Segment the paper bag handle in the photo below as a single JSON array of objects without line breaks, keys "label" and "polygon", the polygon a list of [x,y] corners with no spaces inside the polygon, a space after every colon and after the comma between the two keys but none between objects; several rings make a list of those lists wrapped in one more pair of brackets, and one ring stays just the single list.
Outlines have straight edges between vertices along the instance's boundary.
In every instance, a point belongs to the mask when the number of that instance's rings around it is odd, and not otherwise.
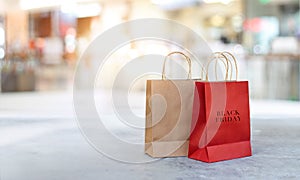
[{"label": "paper bag handle", "polygon": [[[225,51],[221,53],[226,56],[227,55],[229,55],[232,59],[234,62],[236,74],[235,80],[236,79],[237,81],[238,77],[238,70],[237,61],[235,57],[232,53]],[[227,58],[230,63],[231,67],[231,71],[230,80],[232,80],[232,70],[233,72],[232,68],[232,64],[230,60],[230,58]]]},{"label": "paper bag handle", "polygon": [[[226,69],[225,81],[226,80],[232,80],[232,63],[228,57],[226,56],[228,55],[233,59],[235,67],[236,73],[236,81],[238,78],[238,68],[236,58],[230,53],[226,51],[222,52],[216,52],[212,55],[214,56],[213,59],[210,60],[207,65],[206,70],[207,68],[206,77],[207,82],[208,80],[208,69],[211,62],[216,59],[216,60],[220,60],[218,59],[222,58],[226,60],[226,65],[222,59],[222,61]],[[228,66],[230,63],[230,79],[228,79],[229,66]],[[217,71],[216,67],[218,66],[215,66],[215,70],[216,78],[217,80]],[[219,56],[216,56],[217,55]]]},{"label": "paper bag handle", "polygon": [[183,53],[178,51],[173,51],[175,52],[172,52],[167,55],[166,56],[164,60],[164,62],[162,72],[162,79],[165,80],[166,78],[165,70],[166,62],[167,58],[172,55],[175,54],[179,54],[183,55],[188,63],[189,68],[188,75],[188,79],[191,79],[191,61],[189,57]]},{"label": "paper bag handle", "polygon": [[[206,79],[208,82],[208,70],[210,65],[212,61],[217,60],[222,60],[222,61],[224,65],[226,70],[225,79],[226,80],[228,80],[228,68],[229,70],[228,64],[229,60],[228,59],[223,53],[219,52],[215,52],[214,54],[213,52],[213,57],[209,60],[206,66]],[[215,72],[216,80],[218,80],[217,71],[217,62],[215,65]],[[225,62],[223,60],[224,59],[226,60],[226,65]],[[221,59],[222,57],[223,59]]]}]

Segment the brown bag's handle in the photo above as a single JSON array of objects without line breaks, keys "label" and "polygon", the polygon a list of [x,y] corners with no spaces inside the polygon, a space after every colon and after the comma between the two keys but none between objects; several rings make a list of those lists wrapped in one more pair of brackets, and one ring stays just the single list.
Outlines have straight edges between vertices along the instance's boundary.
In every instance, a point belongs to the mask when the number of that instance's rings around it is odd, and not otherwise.
[{"label": "brown bag's handle", "polygon": [[[226,69],[225,81],[226,80],[232,80],[232,71],[233,73],[232,67],[232,63],[228,57],[229,56],[233,59],[235,67],[236,73],[236,81],[238,78],[238,68],[236,59],[233,54],[230,53],[226,51],[222,52],[216,52],[213,54],[213,58],[208,62],[206,69],[207,69],[206,75],[206,79],[208,82],[208,70],[210,63],[214,60],[222,60],[223,63]],[[215,65],[215,70],[216,80],[218,80],[217,73],[217,62]],[[230,68],[230,79],[228,79],[228,74]],[[226,61],[226,65],[223,60],[224,58]],[[229,65],[230,63],[230,67],[229,69]]]},{"label": "brown bag's handle", "polygon": [[183,55],[188,63],[189,69],[188,74],[188,78],[186,79],[191,79],[191,61],[189,57],[183,53],[178,51],[173,51],[175,52],[172,52],[167,55],[166,56],[164,60],[164,62],[162,72],[162,79],[165,80],[166,78],[165,69],[166,61],[168,57],[174,54],[179,54]]}]

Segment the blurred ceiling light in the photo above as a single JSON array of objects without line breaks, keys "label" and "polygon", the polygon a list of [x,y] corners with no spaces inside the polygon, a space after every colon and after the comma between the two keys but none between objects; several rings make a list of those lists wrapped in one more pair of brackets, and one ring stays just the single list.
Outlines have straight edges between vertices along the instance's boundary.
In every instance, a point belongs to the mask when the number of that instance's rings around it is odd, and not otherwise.
[{"label": "blurred ceiling light", "polygon": [[75,13],[77,8],[77,6],[76,2],[66,2],[62,3],[60,8],[61,12],[68,14],[71,13]]},{"label": "blurred ceiling light", "polygon": [[151,0],[152,3],[157,5],[166,10],[174,10],[186,7],[197,4],[198,2],[199,4],[199,0]]},{"label": "blurred ceiling light", "polygon": [[207,4],[216,3],[228,4],[235,0],[151,0],[152,3],[157,5],[166,10],[174,10],[182,8],[199,4],[204,3],[209,3]]},{"label": "blurred ceiling light", "polygon": [[101,5],[98,3],[91,3],[87,4],[81,4],[77,6],[77,10],[76,13],[78,18],[88,17],[97,16],[99,15],[102,9]]},{"label": "blurred ceiling light", "polygon": [[53,7],[60,6],[62,4],[62,0],[20,0],[20,6],[22,10],[39,9],[37,8]]},{"label": "blurred ceiling light", "polygon": [[203,0],[204,3],[217,3],[228,4],[232,2],[234,0]]},{"label": "blurred ceiling light", "polygon": [[66,3],[61,6],[61,12],[65,13],[76,14],[77,17],[80,18],[87,17],[98,16],[100,13],[102,9],[99,3],[86,3],[82,4],[70,3],[71,4]]},{"label": "blurred ceiling light", "polygon": [[[20,0],[19,3],[21,9],[24,10],[29,10],[43,8],[48,8],[55,7],[66,6],[64,7],[65,9],[67,4],[68,5],[74,6],[74,3],[76,6],[76,3],[83,3],[92,4],[96,2],[96,0]],[[68,8],[69,9],[72,7]]]},{"label": "blurred ceiling light", "polygon": [[209,20],[211,25],[215,27],[220,27],[224,25],[226,20],[223,16],[217,15],[212,16]]},{"label": "blurred ceiling light", "polygon": [[177,1],[175,0],[162,0],[164,1],[160,0],[152,0],[150,1],[154,4],[160,5],[161,4],[167,4],[174,3]]}]

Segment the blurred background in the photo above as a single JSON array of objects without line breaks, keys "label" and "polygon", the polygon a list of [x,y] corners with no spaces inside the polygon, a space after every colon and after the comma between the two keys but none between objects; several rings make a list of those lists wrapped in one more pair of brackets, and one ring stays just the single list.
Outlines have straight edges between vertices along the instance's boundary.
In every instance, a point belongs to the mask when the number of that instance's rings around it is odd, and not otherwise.
[{"label": "blurred background", "polygon": [[[205,39],[213,51],[219,51],[226,50],[232,52],[238,57],[240,64],[241,78],[249,80],[252,99],[275,99],[299,101],[300,97],[300,60],[299,56],[300,26],[299,0],[162,0],[42,0],[0,0],[0,49],[1,93],[31,91],[63,91],[72,89],[73,76],[76,64],[82,52],[95,37],[108,29],[120,23],[139,18],[164,18],[174,20],[189,27]],[[116,55],[120,59],[125,59],[132,55],[132,49],[139,50],[141,55],[147,44],[137,45],[132,43]],[[171,50],[168,46],[161,45],[148,47],[165,53]],[[90,69],[93,64],[86,59],[86,70]],[[107,76],[113,75],[116,68],[112,68]],[[185,44],[189,47],[187,38]],[[118,66],[117,62],[114,66]]]},{"label": "blurred background", "polygon": [[[0,0],[0,151],[0,179],[23,179],[100,179],[156,179],[196,179],[203,178],[234,179],[242,177],[256,179],[290,179],[299,179],[300,85],[300,21],[299,0]],[[113,161],[114,157],[108,158],[91,147],[94,141],[85,136],[76,119],[73,100],[73,80],[77,62],[83,62],[84,66],[80,68],[79,84],[83,88],[92,81],[91,72],[99,70],[94,65],[98,58],[81,58],[89,44],[99,35],[118,24],[140,18],[160,18],[173,20],[190,28],[205,40],[212,51],[230,51],[237,57],[239,66],[239,79],[249,79],[253,158],[207,165],[184,158],[168,158],[152,163],[131,165]],[[105,91],[94,94],[94,104],[85,104],[86,99],[82,100],[83,111],[95,104],[102,122],[111,134],[129,144],[144,144],[145,100],[145,78],[136,78],[129,91],[120,95],[128,96],[128,104],[119,97],[120,104],[111,104],[112,93]],[[146,54],[164,55],[177,49],[169,43],[147,40],[126,44],[111,54],[109,62],[101,75],[104,81],[99,84],[107,90],[111,89],[115,77],[124,65]],[[171,64],[167,69],[167,77],[186,77],[181,67],[177,69]],[[184,47],[200,54],[202,49],[193,49],[193,38],[181,38]],[[130,76],[125,74],[118,88],[123,89]],[[199,67],[193,66],[193,77],[199,77]],[[122,153],[124,148],[118,144],[111,144]],[[123,35],[130,37],[131,33],[130,29],[124,29]],[[100,139],[110,136],[99,130]],[[131,111],[139,118],[131,118]],[[186,68],[186,63],[182,60],[182,64]],[[95,132],[96,125],[90,131]],[[174,33],[170,27],[170,35]],[[129,103],[131,109],[126,108]]]}]

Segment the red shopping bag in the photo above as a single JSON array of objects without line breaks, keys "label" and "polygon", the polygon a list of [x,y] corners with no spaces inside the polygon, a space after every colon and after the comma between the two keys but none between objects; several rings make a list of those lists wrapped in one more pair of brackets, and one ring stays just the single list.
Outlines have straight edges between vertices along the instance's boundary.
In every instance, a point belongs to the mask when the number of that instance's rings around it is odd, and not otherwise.
[{"label": "red shopping bag", "polygon": [[[247,156],[251,156],[250,129],[249,97],[248,88],[248,81],[218,81],[216,82],[195,82],[194,101],[193,108],[191,134],[190,136],[188,157],[194,159],[206,162],[213,162],[243,157]],[[226,53],[222,53],[223,56]]]}]

